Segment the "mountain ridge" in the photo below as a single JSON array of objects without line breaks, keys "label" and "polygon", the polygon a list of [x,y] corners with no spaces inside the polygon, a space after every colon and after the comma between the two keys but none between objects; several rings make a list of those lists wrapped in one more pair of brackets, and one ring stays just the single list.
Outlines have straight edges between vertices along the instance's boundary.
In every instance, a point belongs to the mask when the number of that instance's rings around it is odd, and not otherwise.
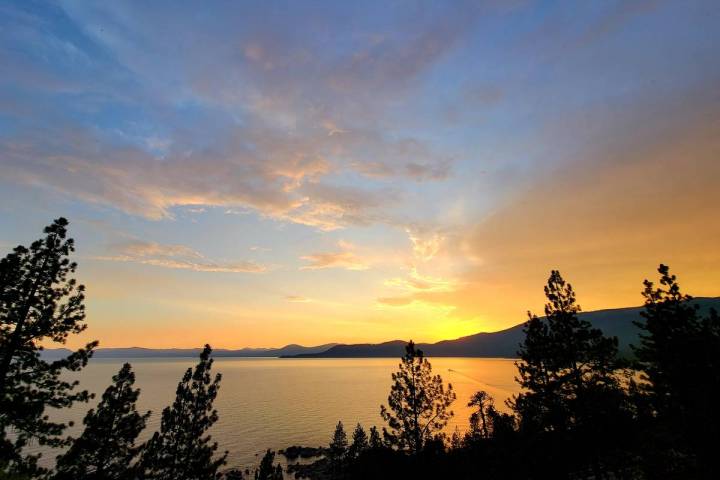
[{"label": "mountain ridge", "polygon": [[[214,349],[213,354],[216,358],[396,358],[403,355],[406,340],[397,339],[379,343],[367,343],[351,344],[331,343],[307,347],[292,343],[279,348]],[[443,340],[433,343],[418,343],[417,345],[428,357],[457,357],[516,358],[518,349],[523,337],[524,322],[511,327],[494,332],[482,332],[453,339]],[[640,331],[632,322],[641,319],[640,313],[644,307],[638,306],[581,312],[579,316],[602,330],[605,335],[619,337],[619,350],[622,355],[632,355],[630,344],[638,344]],[[174,358],[197,357],[202,348],[179,348],[157,349],[141,347],[128,347],[126,348],[100,348],[95,351],[94,358]],[[704,314],[712,307],[720,312],[720,297],[698,297],[693,300]],[[68,348],[45,349],[42,356],[50,358],[60,358],[72,353]]]},{"label": "mountain ridge", "polygon": [[[320,345],[307,347],[295,344],[289,344],[279,348],[255,348],[247,347],[239,349],[213,349],[213,355],[217,358],[224,357],[247,358],[271,358],[284,356],[290,356],[303,353],[309,354],[324,351],[337,345],[335,342]],[[171,348],[157,349],[142,347],[113,347],[96,349],[93,358],[176,358],[197,357],[203,348]],[[70,354],[71,350],[64,348],[55,348],[43,350],[43,356],[50,358],[59,358]]]},{"label": "mountain ridge", "polygon": [[[524,335],[523,331],[524,323],[495,332],[483,332],[450,340],[444,340],[433,343],[418,343],[417,347],[429,357],[475,357],[516,358],[518,349]],[[640,313],[644,308],[640,306],[581,312],[579,317],[588,321],[596,328],[600,328],[605,335],[617,337],[619,342],[619,351],[621,355],[632,356],[631,344],[638,344],[640,331],[633,322],[641,319]],[[323,352],[292,355],[286,358],[336,358],[401,357],[404,352],[405,341],[395,340],[376,344],[339,344]],[[692,300],[700,307],[701,312],[706,313],[711,307],[720,310],[720,297],[700,297]]]}]

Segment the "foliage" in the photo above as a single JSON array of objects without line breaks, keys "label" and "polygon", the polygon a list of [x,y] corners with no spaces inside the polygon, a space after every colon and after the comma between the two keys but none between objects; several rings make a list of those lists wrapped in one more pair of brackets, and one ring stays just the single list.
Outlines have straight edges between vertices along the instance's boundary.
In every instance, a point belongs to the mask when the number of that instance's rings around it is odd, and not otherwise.
[{"label": "foliage", "polygon": [[396,448],[418,454],[428,440],[443,429],[454,413],[449,409],[456,397],[451,384],[445,390],[440,375],[432,375],[432,367],[421,351],[417,349],[411,340],[406,347],[406,352],[399,365],[399,370],[392,374],[393,383],[388,400],[388,407],[381,405],[381,415],[388,424],[390,430],[383,430],[387,442]]},{"label": "foliage", "polygon": [[352,437],[352,441],[348,450],[348,457],[351,459],[355,459],[363,452],[369,448],[369,443],[367,434],[359,422],[354,430]]},{"label": "foliage", "polygon": [[580,319],[577,314],[580,310],[571,285],[566,283],[558,271],[553,271],[544,290],[549,302],[545,306],[546,318],[542,319],[530,314],[525,327],[526,337],[519,352],[521,361],[517,363],[520,385],[528,391],[515,397],[513,405],[522,418],[523,427],[559,431],[567,429],[584,421],[581,401],[586,391],[592,388],[617,388],[619,379],[615,376],[617,347],[617,339],[605,337],[600,330],[592,328],[589,322]]},{"label": "foliage", "polygon": [[383,442],[377,427],[373,426],[370,428],[369,445],[369,449],[378,449],[383,447]]},{"label": "foliage", "polygon": [[224,480],[242,480],[245,478],[241,469],[232,469],[223,473],[222,478]]},{"label": "foliage", "polygon": [[263,457],[259,466],[254,475],[255,480],[284,480],[281,464],[273,465],[275,454],[272,450],[268,449]]},{"label": "foliage", "polygon": [[[618,370],[617,351],[617,339],[605,337],[600,330],[592,327],[590,323],[579,318],[580,307],[576,303],[576,297],[571,285],[565,282],[559,272],[553,270],[544,289],[548,302],[545,307],[545,319],[530,314],[525,327],[526,337],[519,352],[520,361],[516,363],[519,374],[518,381],[524,390],[509,403],[518,415],[523,435],[542,441],[541,460],[555,475],[560,476],[567,472],[593,468],[597,474],[603,464],[616,462],[622,451],[617,440],[613,438],[624,424],[630,421],[628,403]],[[557,455],[562,449],[566,452],[565,456]]]},{"label": "foliage", "polygon": [[457,450],[463,447],[463,438],[458,427],[456,426],[451,436],[450,443],[450,448],[454,450]]},{"label": "foliage", "polygon": [[720,473],[720,465],[713,445],[720,433],[720,414],[715,404],[720,392],[720,319],[714,310],[703,316],[691,296],[682,294],[675,275],[671,275],[668,267],[661,264],[658,269],[660,276],[659,287],[645,279],[643,295],[645,300],[643,320],[636,324],[643,330],[640,345],[634,348],[643,377],[638,387],[641,405],[646,401],[650,425],[644,438],[649,440],[646,450],[646,467],[649,475],[679,478],[698,475],[707,477]]},{"label": "foliage", "polygon": [[469,439],[484,438],[491,438],[493,431],[492,417],[496,412],[494,405],[494,400],[486,391],[478,391],[473,395],[468,403],[468,407],[475,407],[476,410],[471,414],[469,421],[470,428],[467,434]]},{"label": "foliage", "polygon": [[80,437],[75,440],[69,450],[58,458],[54,480],[133,480],[137,474],[134,467],[135,460],[141,448],[135,446],[135,442],[139,434],[144,428],[150,412],[141,415],[135,407],[140,391],[133,388],[135,376],[129,363],[125,363],[118,373],[113,376],[113,384],[106,389],[98,406],[87,413],[83,421],[85,428]]},{"label": "foliage", "polygon": [[142,478],[162,480],[207,480],[219,477],[218,468],[225,464],[227,452],[218,458],[213,458],[217,448],[217,443],[213,442],[207,431],[218,419],[217,411],[213,409],[213,403],[217,395],[222,375],[217,374],[213,380],[211,376],[212,359],[210,346],[206,345],[195,368],[187,370],[176,390],[176,398],[172,406],[163,409],[160,430],[155,433],[146,446],[142,456]]},{"label": "foliage", "polygon": [[342,421],[339,421],[336,427],[330,444],[329,445],[329,454],[331,459],[342,460],[346,453],[348,444],[347,437]]},{"label": "foliage", "polygon": [[81,333],[85,328],[84,287],[71,278],[78,266],[68,258],[74,250],[74,241],[67,237],[68,220],[59,218],[44,229],[45,237],[32,243],[30,247],[18,246],[0,262],[0,469],[9,472],[40,472],[36,465],[37,456],[25,455],[21,449],[31,441],[54,447],[66,445],[70,441],[62,436],[67,425],[49,420],[45,413],[47,407],[66,408],[79,401],[87,401],[90,397],[89,392],[75,390],[77,383],[62,379],[64,372],[77,372],[85,366],[98,342],[92,342],[63,359],[51,362],[41,359],[42,344],[49,341],[64,343],[69,335]]},{"label": "foliage", "polygon": [[347,435],[344,429],[343,423],[339,421],[336,427],[328,449],[328,456],[330,471],[333,478],[340,478],[346,466],[346,461],[348,450],[348,444]]}]

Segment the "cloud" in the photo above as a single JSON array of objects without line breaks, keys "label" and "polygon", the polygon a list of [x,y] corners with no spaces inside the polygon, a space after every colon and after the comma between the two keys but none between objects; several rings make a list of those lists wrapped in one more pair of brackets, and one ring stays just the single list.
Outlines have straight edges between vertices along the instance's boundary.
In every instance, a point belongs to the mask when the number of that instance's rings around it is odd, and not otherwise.
[{"label": "cloud", "polygon": [[355,254],[351,252],[326,252],[324,253],[316,253],[303,256],[300,258],[311,263],[300,268],[303,270],[313,270],[331,268],[340,268],[348,270],[366,270],[370,267],[364,261]]},{"label": "cloud", "polygon": [[414,265],[410,270],[409,274],[405,278],[400,277],[389,279],[384,282],[384,286],[400,289],[409,292],[402,295],[381,297],[376,300],[378,305],[388,307],[404,307],[417,304],[438,306],[450,310],[454,309],[454,305],[442,301],[432,295],[439,294],[445,295],[453,292],[460,286],[459,282],[453,279],[447,279],[420,274]]},{"label": "cloud", "polygon": [[451,291],[456,289],[457,281],[424,275],[420,274],[414,266],[406,278],[393,278],[385,281],[384,284],[390,287],[399,288],[407,291],[416,292],[430,292]]},{"label": "cloud", "polygon": [[398,202],[398,193],[394,190],[385,188],[372,190],[357,187],[335,186],[322,183],[305,184],[297,192],[303,196],[293,208],[282,214],[281,218],[297,223],[315,227],[321,230],[329,231],[338,229],[350,225],[368,225],[378,222],[385,221],[384,211]]},{"label": "cloud", "polygon": [[[426,302],[457,305],[454,315],[464,318],[483,317],[492,326],[505,326],[523,321],[525,310],[541,311],[544,300],[542,288],[551,269],[559,269],[577,290],[579,303],[588,310],[641,304],[642,279],[654,277],[658,263],[668,263],[679,277],[686,292],[699,296],[716,296],[720,277],[720,223],[714,220],[720,207],[720,192],[716,184],[720,175],[718,126],[720,122],[720,112],[714,99],[720,98],[720,89],[708,87],[648,105],[623,121],[617,118],[602,127],[593,141],[580,153],[584,162],[572,162],[548,172],[491,214],[467,226],[447,249],[454,258],[482,258],[481,262],[467,263],[458,289],[447,292],[419,292],[412,297]],[[641,123],[638,118],[652,119]]]},{"label": "cloud", "polygon": [[414,304],[416,301],[413,297],[409,296],[402,296],[400,297],[381,297],[377,299],[377,303],[383,306],[396,307],[403,307]]},{"label": "cloud", "polygon": [[[382,122],[390,99],[396,101],[413,92],[422,75],[451,51],[478,17],[478,9],[435,6],[436,16],[424,8],[404,8],[397,11],[399,27],[388,34],[373,33],[376,11],[385,12],[385,6],[368,6],[357,32],[347,36],[347,45],[320,45],[311,33],[323,31],[332,38],[346,29],[336,21],[343,7],[324,8],[308,22],[287,22],[293,15],[279,17],[258,12],[259,5],[235,5],[198,22],[191,9],[101,4],[81,9],[71,3],[52,7],[53,23],[22,7],[8,7],[11,20],[3,31],[0,52],[12,73],[13,103],[1,102],[12,126],[12,134],[0,137],[1,172],[5,181],[59,192],[85,202],[107,206],[155,220],[171,218],[175,207],[223,207],[229,211],[246,209],[266,217],[326,230],[382,222],[391,203],[376,203],[374,194],[390,199],[371,184],[362,195],[336,182],[340,176],[359,172],[371,180],[442,181],[449,176],[453,156],[438,150],[429,140],[387,131]],[[166,55],[178,47],[167,38],[182,38],[183,56]],[[155,25],[161,18],[165,29],[160,36]]]},{"label": "cloud", "polygon": [[284,297],[286,301],[294,303],[308,303],[312,301],[309,298],[301,296],[295,295],[288,295]]},{"label": "cloud", "polygon": [[397,192],[385,188],[371,189],[319,183],[314,181],[329,169],[326,160],[284,155],[269,148],[262,156],[246,151],[220,150],[181,154],[176,152],[161,160],[136,147],[108,147],[85,132],[61,130],[54,133],[52,140],[41,139],[36,133],[10,140],[0,138],[0,171],[5,179],[49,189],[79,198],[87,202],[116,207],[126,212],[152,219],[171,218],[174,206],[186,206],[188,212],[199,212],[206,206],[224,207],[230,212],[246,208],[270,218],[331,230],[353,225],[367,225],[381,220],[383,210],[397,201]]},{"label": "cloud", "polygon": [[413,295],[406,295],[408,296],[381,297],[376,300],[376,305],[381,308],[385,307],[396,308],[405,308],[420,307],[423,311],[431,310],[436,311],[439,317],[443,317],[452,314],[455,309],[454,305],[445,304],[435,301],[428,301]]},{"label": "cloud", "polygon": [[300,258],[311,263],[301,267],[301,270],[313,270],[331,268],[340,268],[348,270],[367,270],[369,266],[368,262],[353,251],[357,248],[352,243],[342,240],[338,242],[339,251],[316,253],[303,256]]},{"label": "cloud", "polygon": [[193,214],[201,214],[206,212],[208,210],[204,207],[194,207],[190,206],[185,209],[186,212]]},{"label": "cloud", "polygon": [[437,255],[445,238],[440,233],[416,226],[406,227],[406,232],[411,243],[413,252],[417,259],[423,261],[428,261]]},{"label": "cloud", "polygon": [[173,269],[184,269],[202,272],[250,273],[261,273],[267,271],[266,267],[250,261],[224,262],[216,262],[206,259],[203,255],[187,246],[162,244],[137,240],[113,246],[114,255],[98,257],[95,259],[111,261],[131,262]]}]

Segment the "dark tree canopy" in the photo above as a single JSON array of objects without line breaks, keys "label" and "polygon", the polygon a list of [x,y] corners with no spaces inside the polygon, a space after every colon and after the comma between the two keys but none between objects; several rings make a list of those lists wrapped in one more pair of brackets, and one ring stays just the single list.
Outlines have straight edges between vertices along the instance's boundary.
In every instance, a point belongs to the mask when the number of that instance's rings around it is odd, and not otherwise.
[{"label": "dark tree canopy", "polygon": [[585,421],[587,412],[583,405],[583,398],[604,390],[619,390],[619,380],[615,372],[617,365],[617,339],[605,337],[600,330],[592,327],[590,323],[577,317],[580,309],[571,285],[566,283],[558,271],[552,271],[544,290],[548,301],[545,307],[545,319],[530,314],[524,329],[526,336],[518,353],[520,360],[517,364],[519,375],[518,382],[527,391],[520,394],[513,400],[512,405],[520,416],[524,428],[554,431],[564,431]]},{"label": "dark tree canopy", "polygon": [[347,436],[342,421],[339,421],[336,427],[328,449],[328,458],[330,462],[330,466],[331,474],[333,478],[341,476],[341,472],[344,470],[347,457],[348,443]]},{"label": "dark tree canopy", "polygon": [[380,434],[376,426],[372,426],[370,429],[369,442],[369,448],[377,450],[383,447],[383,442]]},{"label": "dark tree canopy", "polygon": [[451,384],[445,389],[440,375],[432,375],[432,367],[421,351],[415,348],[415,344],[411,340],[406,347],[406,352],[399,365],[399,370],[392,374],[393,383],[388,400],[388,407],[381,405],[381,415],[388,424],[390,430],[384,429],[386,440],[391,446],[418,454],[426,442],[443,429],[454,413],[449,409],[456,397]]},{"label": "dark tree canopy", "polygon": [[218,458],[213,458],[218,446],[206,432],[218,419],[217,411],[212,407],[218,392],[222,375],[217,374],[213,380],[211,376],[212,359],[210,346],[206,345],[200,356],[200,360],[194,369],[188,369],[178,385],[173,405],[163,410],[160,429],[148,442],[142,457],[143,478],[162,480],[207,480],[219,478],[218,469],[225,464],[227,452]]},{"label": "dark tree canopy", "polygon": [[274,465],[275,452],[269,449],[268,449],[264,455],[259,466],[254,475],[255,480],[283,480],[283,471],[280,464]]},{"label": "dark tree canopy", "polygon": [[118,373],[113,376],[113,383],[105,391],[97,407],[89,411],[83,421],[85,428],[82,434],[73,443],[68,451],[58,458],[54,480],[132,480],[136,477],[135,462],[140,449],[135,444],[137,437],[144,428],[150,413],[140,414],[135,407],[140,391],[134,388],[135,376],[129,363],[125,363]]},{"label": "dark tree canopy", "polygon": [[352,435],[352,441],[348,450],[348,456],[352,459],[357,458],[361,453],[369,448],[368,438],[367,434],[359,422],[355,428]]},{"label": "dark tree canopy", "polygon": [[652,474],[665,477],[710,476],[720,474],[720,466],[714,446],[720,433],[720,413],[717,407],[717,400],[720,396],[720,319],[713,309],[706,315],[701,315],[698,305],[692,301],[692,297],[681,292],[676,276],[671,274],[667,266],[661,264],[658,269],[660,276],[659,286],[645,279],[643,293],[645,304],[642,321],[637,323],[643,332],[640,345],[634,348],[643,377],[638,387],[642,397],[648,401],[653,419],[651,451],[658,457],[652,460]]},{"label": "dark tree canopy", "polygon": [[508,403],[518,415],[521,432],[541,445],[535,459],[557,478],[573,475],[586,468],[591,468],[596,477],[604,470],[624,471],[627,460],[626,444],[632,436],[617,436],[631,421],[631,412],[617,357],[617,339],[604,336],[602,332],[577,316],[580,311],[572,286],[566,283],[558,271],[552,271],[544,290],[548,301],[545,307],[545,319],[530,315],[525,327],[526,337],[519,352],[520,360],[517,364],[519,375],[517,380],[524,390]]},{"label": "dark tree canopy", "polygon": [[329,445],[329,454],[332,459],[342,459],[346,453],[348,445],[347,435],[344,429],[343,421],[339,421],[334,431],[333,436]]},{"label": "dark tree canopy", "polygon": [[[24,455],[21,450],[31,440],[50,446],[63,446],[69,442],[62,436],[66,424],[50,421],[46,415],[46,407],[65,408],[78,401],[87,401],[90,397],[89,392],[74,390],[78,383],[62,380],[62,373],[69,371],[78,371],[85,366],[98,342],[92,342],[63,359],[51,362],[41,359],[42,344],[50,341],[64,344],[69,335],[81,333],[85,328],[84,287],[71,278],[78,266],[68,258],[74,250],[74,241],[67,237],[68,220],[60,218],[44,229],[45,237],[32,243],[30,247],[18,246],[0,262],[0,471],[34,471],[37,457]],[[7,435],[11,429],[14,435],[12,439]]]},{"label": "dark tree canopy", "polygon": [[493,434],[493,418],[497,413],[494,406],[494,399],[487,392],[480,390],[473,395],[468,403],[468,407],[474,407],[475,411],[471,415],[469,419],[469,429],[467,434],[468,440],[479,439],[485,439],[490,438]]}]

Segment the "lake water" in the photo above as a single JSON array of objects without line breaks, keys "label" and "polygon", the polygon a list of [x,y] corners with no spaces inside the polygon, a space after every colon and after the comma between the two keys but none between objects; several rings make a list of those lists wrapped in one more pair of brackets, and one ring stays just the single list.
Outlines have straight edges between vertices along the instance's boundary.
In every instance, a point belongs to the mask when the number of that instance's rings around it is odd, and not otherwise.
[{"label": "lake water", "polygon": [[[323,359],[221,358],[215,360],[212,370],[223,374],[220,391],[215,406],[221,417],[211,432],[221,451],[229,450],[228,467],[252,467],[259,462],[258,456],[267,448],[278,449],[293,445],[318,446],[328,444],[338,420],[342,420],[349,435],[358,421],[368,430],[371,425],[383,426],[379,413],[380,403],[386,403],[391,381],[391,373],[398,368],[399,359]],[[136,386],[142,389],[138,404],[140,411],[153,410],[143,440],[159,427],[160,411],[172,402],[177,384],[186,369],[196,364],[193,358],[171,359],[93,359],[79,377],[82,387],[100,395],[125,360],[130,361],[136,374]],[[514,380],[516,370],[512,359],[430,358],[434,373],[440,374],[445,382],[451,382],[458,396],[453,408],[455,415],[448,428],[450,432],[457,426],[462,430],[466,429],[470,412],[466,405],[471,395],[481,389],[488,391],[495,399],[496,406],[505,411],[504,401],[520,390]],[[54,414],[53,418],[72,419],[79,425],[87,409],[96,401]],[[55,452],[44,452],[44,464],[54,459]]]}]

